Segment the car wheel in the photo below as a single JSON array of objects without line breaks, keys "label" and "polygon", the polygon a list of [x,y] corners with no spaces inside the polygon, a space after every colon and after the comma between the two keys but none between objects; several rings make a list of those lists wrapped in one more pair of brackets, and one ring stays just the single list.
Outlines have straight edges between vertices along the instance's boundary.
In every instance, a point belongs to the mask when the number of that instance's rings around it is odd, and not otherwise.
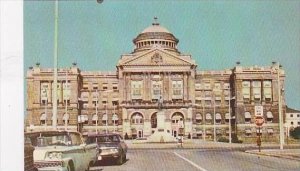
[{"label": "car wheel", "polygon": [[117,158],[117,163],[118,165],[122,165],[123,161],[123,155],[122,153],[118,159]]}]

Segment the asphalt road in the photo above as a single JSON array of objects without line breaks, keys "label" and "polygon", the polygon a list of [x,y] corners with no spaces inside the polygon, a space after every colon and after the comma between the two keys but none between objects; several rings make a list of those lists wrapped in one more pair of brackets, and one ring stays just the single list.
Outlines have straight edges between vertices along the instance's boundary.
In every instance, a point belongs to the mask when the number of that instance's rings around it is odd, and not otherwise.
[{"label": "asphalt road", "polygon": [[130,149],[127,154],[127,162],[120,166],[115,165],[111,162],[101,162],[99,166],[96,166],[90,169],[96,171],[197,171],[235,171],[275,171],[279,170],[286,171],[300,171],[300,162],[293,160],[280,158],[265,156],[260,156],[249,154],[239,150],[225,149]]}]

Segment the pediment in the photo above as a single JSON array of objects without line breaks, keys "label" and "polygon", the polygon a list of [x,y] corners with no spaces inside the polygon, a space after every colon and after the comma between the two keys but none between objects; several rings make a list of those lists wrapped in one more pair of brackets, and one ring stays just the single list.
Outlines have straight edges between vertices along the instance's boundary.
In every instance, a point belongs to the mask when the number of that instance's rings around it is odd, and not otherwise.
[{"label": "pediment", "polygon": [[181,66],[186,65],[196,65],[194,61],[189,58],[185,58],[179,55],[171,53],[161,49],[152,49],[142,54],[138,54],[140,55],[130,57],[130,58],[123,61],[120,61],[119,65],[128,66],[136,66],[140,65],[141,66],[145,65],[149,66],[154,65],[167,65],[172,66],[172,65],[176,66],[181,65]]}]

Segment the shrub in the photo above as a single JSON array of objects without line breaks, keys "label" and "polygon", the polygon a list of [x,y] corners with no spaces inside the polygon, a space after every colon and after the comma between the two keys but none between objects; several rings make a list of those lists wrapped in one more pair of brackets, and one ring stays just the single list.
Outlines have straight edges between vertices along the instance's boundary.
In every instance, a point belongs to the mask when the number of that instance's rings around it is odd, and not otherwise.
[{"label": "shrub", "polygon": [[300,127],[296,127],[296,128],[290,131],[290,136],[294,138],[295,139],[300,139]]},{"label": "shrub", "polygon": [[224,137],[220,137],[218,140],[218,142],[227,142],[228,144],[229,141],[230,140]]}]

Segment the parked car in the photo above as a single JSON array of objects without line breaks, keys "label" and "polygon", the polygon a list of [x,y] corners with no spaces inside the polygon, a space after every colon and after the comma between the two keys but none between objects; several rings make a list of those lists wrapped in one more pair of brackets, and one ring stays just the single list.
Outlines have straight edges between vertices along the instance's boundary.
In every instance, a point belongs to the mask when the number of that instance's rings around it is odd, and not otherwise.
[{"label": "parked car", "polygon": [[99,153],[98,155],[98,159],[99,161],[104,160],[112,160],[118,164],[119,165],[123,164],[126,160],[126,155],[128,147],[127,146],[122,137],[118,134],[114,133],[109,133],[111,134],[91,134],[87,135],[86,143],[89,144],[96,143],[98,146]]},{"label": "parked car", "polygon": [[33,155],[35,167],[40,171],[81,171],[88,170],[97,160],[98,151],[96,144],[85,144],[80,133],[76,132],[60,131],[45,131],[41,132],[25,133],[26,138],[29,138],[33,146],[35,147]]}]

